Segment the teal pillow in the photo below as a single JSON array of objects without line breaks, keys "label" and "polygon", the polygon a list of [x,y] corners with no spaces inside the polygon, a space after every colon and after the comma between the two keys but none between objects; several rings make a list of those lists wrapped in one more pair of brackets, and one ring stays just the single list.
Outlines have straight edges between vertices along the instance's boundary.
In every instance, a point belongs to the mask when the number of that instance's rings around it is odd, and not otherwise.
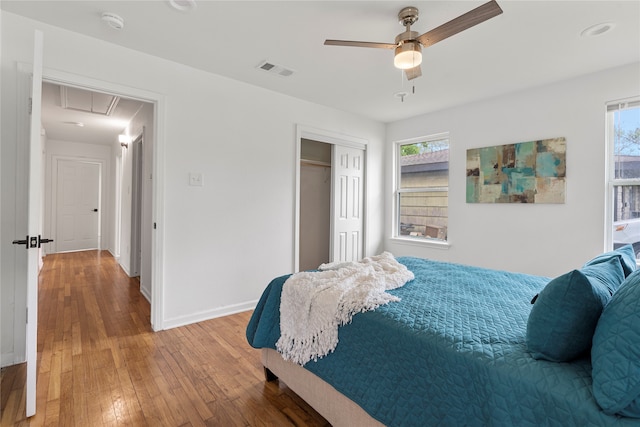
[{"label": "teal pillow", "polygon": [[610,415],[617,414],[629,417],[640,418],[640,269],[629,276],[614,295],[604,310],[599,321],[593,338],[592,355],[592,361],[593,393],[596,400],[605,413]]},{"label": "teal pillow", "polygon": [[540,293],[529,315],[526,334],[526,344],[533,358],[559,362],[567,362],[579,357],[590,349],[593,335],[602,310],[611,298],[610,288],[614,287],[617,289],[624,279],[624,272],[618,258],[612,258],[607,261],[584,267],[580,270],[574,270],[550,281]]},{"label": "teal pillow", "polygon": [[585,266],[592,265],[608,261],[613,258],[618,259],[622,266],[626,277],[636,270],[637,265],[635,253],[633,246],[629,244],[612,251],[601,254],[592,259],[585,264]]}]

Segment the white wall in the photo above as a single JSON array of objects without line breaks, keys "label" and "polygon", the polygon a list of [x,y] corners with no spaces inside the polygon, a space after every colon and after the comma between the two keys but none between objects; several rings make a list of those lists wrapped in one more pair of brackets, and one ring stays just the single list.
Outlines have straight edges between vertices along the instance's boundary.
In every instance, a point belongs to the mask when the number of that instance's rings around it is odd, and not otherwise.
[{"label": "white wall", "polygon": [[[44,222],[43,235],[57,240],[54,219],[55,202],[53,192],[56,180],[56,163],[58,159],[67,160],[94,161],[101,164],[101,219],[100,223],[101,243],[100,249],[110,249],[113,244],[113,211],[112,206],[113,202],[112,187],[111,147],[103,145],[54,140],[48,139],[45,145],[45,180],[44,193],[45,197],[44,212]],[[45,253],[52,252],[55,246],[55,242],[44,245]]]},{"label": "white wall", "polygon": [[[370,235],[365,250],[368,255],[379,252],[383,248],[382,235],[384,204],[383,185],[384,125],[361,117],[303,101],[76,34],[4,12],[2,16],[2,137],[3,233],[13,234],[17,219],[9,215],[5,224],[5,197],[9,203],[17,201],[15,194],[4,191],[5,186],[15,182],[18,169],[5,168],[4,155],[15,151],[16,62],[29,62],[33,30],[36,26],[44,31],[44,76],[49,69],[164,95],[165,116],[159,118],[164,164],[158,165],[165,186],[160,189],[164,204],[156,209],[164,220],[157,225],[164,239],[164,256],[159,261],[164,281],[164,317],[159,327],[169,327],[249,308],[254,304],[269,281],[275,276],[293,271],[296,123],[368,140],[367,209],[367,228]],[[251,202],[257,209],[239,213],[229,207],[247,202],[245,193],[253,191]],[[204,187],[188,187],[188,172],[199,172],[204,174]],[[4,258],[5,249],[3,237],[3,288],[5,261],[10,268],[14,261]]]},{"label": "white wall", "polygon": [[[605,102],[640,94],[640,64],[633,64],[579,78],[429,114],[390,124],[387,128],[387,176],[391,177],[393,141],[443,132],[450,132],[449,240],[450,248],[446,250],[409,245],[387,237],[385,248],[397,255],[412,255],[507,270],[554,276],[581,266],[584,262],[604,249],[605,175]],[[466,204],[466,149],[565,136],[567,143],[567,174],[566,203],[557,205],[498,204]],[[392,189],[390,179],[386,184],[386,234],[391,237]]]}]

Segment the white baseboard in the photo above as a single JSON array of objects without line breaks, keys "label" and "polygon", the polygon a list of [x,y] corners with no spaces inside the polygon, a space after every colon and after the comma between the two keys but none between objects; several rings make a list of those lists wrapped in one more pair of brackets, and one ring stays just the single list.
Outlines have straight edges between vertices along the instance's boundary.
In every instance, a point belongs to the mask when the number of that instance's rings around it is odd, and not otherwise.
[{"label": "white baseboard", "polygon": [[149,303],[151,304],[151,294],[148,289],[144,288],[141,284],[140,288],[140,292]]},{"label": "white baseboard", "polygon": [[123,270],[128,277],[132,277],[131,276],[129,272],[128,268],[127,268],[121,263],[119,263],[120,268]]},{"label": "white baseboard", "polygon": [[210,310],[204,311],[188,315],[175,317],[175,318],[168,319],[163,322],[162,329],[169,329],[199,322],[229,315],[254,309],[257,304],[258,300],[241,303]]},{"label": "white baseboard", "polygon": [[0,357],[0,367],[4,368],[5,367],[25,362],[23,361],[25,360],[17,361],[15,359],[16,356],[14,352],[9,352],[11,353],[3,353]]},{"label": "white baseboard", "polygon": [[110,248],[108,249],[107,250],[116,261],[119,262],[119,258],[121,258],[115,254],[114,251],[113,252]]}]

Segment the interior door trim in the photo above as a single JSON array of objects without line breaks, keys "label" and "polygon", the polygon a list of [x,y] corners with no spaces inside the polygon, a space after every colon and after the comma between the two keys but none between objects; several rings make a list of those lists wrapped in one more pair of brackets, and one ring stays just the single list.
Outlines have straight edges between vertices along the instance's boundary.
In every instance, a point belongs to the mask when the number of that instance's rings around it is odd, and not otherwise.
[{"label": "interior door trim", "polygon": [[152,177],[152,218],[154,229],[151,238],[151,261],[152,265],[151,284],[152,293],[151,304],[151,326],[154,331],[164,330],[164,264],[164,203],[165,185],[164,180],[166,120],[166,95],[117,83],[104,81],[84,76],[44,67],[42,80],[68,86],[114,94],[133,99],[137,99],[154,105],[154,136]]},{"label": "interior door trim", "polygon": [[325,143],[364,150],[365,162],[365,170],[363,190],[363,237],[362,241],[363,247],[363,255],[366,256],[367,221],[366,166],[366,162],[368,140],[358,137],[343,134],[332,131],[321,129],[299,124],[296,124],[296,146],[295,169],[294,218],[294,231],[293,272],[299,272],[300,235],[299,231],[300,227],[300,171],[302,139],[308,139]]}]

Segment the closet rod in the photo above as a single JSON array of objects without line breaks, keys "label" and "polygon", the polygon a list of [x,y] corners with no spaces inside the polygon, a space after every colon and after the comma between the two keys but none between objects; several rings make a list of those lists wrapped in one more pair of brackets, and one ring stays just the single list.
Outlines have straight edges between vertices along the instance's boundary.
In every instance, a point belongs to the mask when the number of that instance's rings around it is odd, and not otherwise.
[{"label": "closet rod", "polygon": [[299,163],[307,165],[311,166],[326,167],[331,167],[331,164],[326,162],[311,160],[301,159]]}]

